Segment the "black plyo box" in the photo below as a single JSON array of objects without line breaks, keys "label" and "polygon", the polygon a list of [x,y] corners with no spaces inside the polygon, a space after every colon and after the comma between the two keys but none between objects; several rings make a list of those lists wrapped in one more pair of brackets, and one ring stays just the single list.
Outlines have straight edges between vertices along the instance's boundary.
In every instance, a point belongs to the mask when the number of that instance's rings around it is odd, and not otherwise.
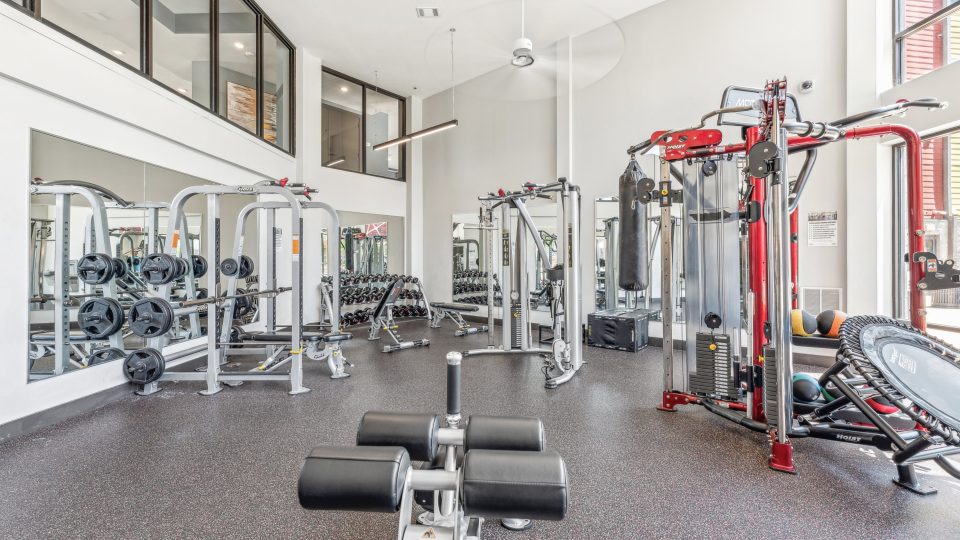
[{"label": "black plyo box", "polygon": [[619,308],[600,311],[588,315],[587,326],[587,343],[591,346],[631,352],[636,352],[649,345],[649,319],[658,312],[653,310],[641,309],[629,309]]}]

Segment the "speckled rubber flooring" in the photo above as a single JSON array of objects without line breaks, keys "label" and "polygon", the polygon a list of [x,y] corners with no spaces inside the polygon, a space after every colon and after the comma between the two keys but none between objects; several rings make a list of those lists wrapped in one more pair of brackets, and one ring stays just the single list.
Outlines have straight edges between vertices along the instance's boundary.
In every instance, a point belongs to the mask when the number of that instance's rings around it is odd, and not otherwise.
[{"label": "speckled rubber flooring", "polygon": [[[151,397],[132,396],[66,422],[0,444],[0,537],[15,539],[52,538],[304,538],[338,540],[395,538],[396,515],[305,511],[297,503],[296,482],[302,457],[316,444],[352,445],[358,420],[369,409],[442,413],[444,402],[444,353],[486,344],[486,336],[455,338],[449,325],[434,332],[407,324],[404,336],[427,335],[433,342],[429,348],[381,355],[376,345],[361,338],[346,344],[347,357],[357,364],[350,379],[330,381],[321,363],[307,363],[305,380],[313,392],[291,398],[282,383],[249,383],[211,397],[198,396],[199,383],[164,383],[165,391]],[[767,469],[765,438],[694,407],[670,414],[655,410],[661,377],[660,350],[653,347],[637,355],[587,348],[588,365],[570,382],[556,390],[545,390],[537,358],[485,357],[465,361],[464,413],[540,416],[546,425],[548,444],[565,458],[570,475],[571,501],[566,521],[537,523],[532,530],[516,534],[488,522],[484,539],[772,538],[957,538],[960,530],[960,483],[934,469],[922,477],[941,492],[922,498],[892,485],[894,467],[876,450],[818,440],[797,440],[794,448],[800,475],[781,474]]]}]

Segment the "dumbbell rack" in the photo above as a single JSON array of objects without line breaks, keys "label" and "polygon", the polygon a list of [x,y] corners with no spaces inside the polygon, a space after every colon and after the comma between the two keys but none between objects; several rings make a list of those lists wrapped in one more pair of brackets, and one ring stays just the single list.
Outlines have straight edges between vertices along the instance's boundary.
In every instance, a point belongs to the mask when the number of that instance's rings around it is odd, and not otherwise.
[{"label": "dumbbell rack", "polygon": [[341,273],[341,285],[340,302],[341,308],[349,306],[358,308],[341,314],[341,323],[345,327],[363,324],[369,322],[376,305],[387,291],[388,286],[397,278],[405,280],[405,287],[401,294],[402,304],[393,306],[393,318],[430,318],[431,314],[424,294],[421,279],[411,276],[401,275],[377,274],[373,275]]},{"label": "dumbbell rack", "polygon": [[[487,284],[488,276],[487,272],[479,271],[467,271],[455,273],[453,277],[453,301],[455,302],[478,305],[487,305]],[[497,283],[496,276],[494,276],[494,297],[495,307],[502,306],[502,297],[499,285]]]}]

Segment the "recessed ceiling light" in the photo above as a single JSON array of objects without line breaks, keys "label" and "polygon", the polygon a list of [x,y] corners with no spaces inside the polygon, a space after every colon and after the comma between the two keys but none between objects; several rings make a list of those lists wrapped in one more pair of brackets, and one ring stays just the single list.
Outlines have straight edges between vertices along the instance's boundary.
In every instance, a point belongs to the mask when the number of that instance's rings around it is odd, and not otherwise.
[{"label": "recessed ceiling light", "polygon": [[112,51],[113,54],[117,56],[123,56],[124,54],[124,52],[120,50],[116,49]]},{"label": "recessed ceiling light", "polygon": [[240,49],[242,49],[241,50],[245,48],[245,46],[242,42],[238,41],[234,43],[235,48]]},{"label": "recessed ceiling light", "polygon": [[245,50],[244,55],[248,57],[254,56],[254,53],[251,51],[246,51]]},{"label": "recessed ceiling light", "polygon": [[101,22],[109,20],[108,16],[102,12],[98,11],[84,11],[83,14],[91,19]]},{"label": "recessed ceiling light", "polygon": [[345,86],[341,86],[340,89],[341,92],[345,93],[349,92],[349,87]]},{"label": "recessed ceiling light", "polygon": [[183,88],[179,88],[176,90],[180,93],[185,94],[187,93],[187,90]]},{"label": "recessed ceiling light", "polygon": [[439,17],[439,9],[435,7],[417,7],[416,10],[418,18],[432,18]]}]

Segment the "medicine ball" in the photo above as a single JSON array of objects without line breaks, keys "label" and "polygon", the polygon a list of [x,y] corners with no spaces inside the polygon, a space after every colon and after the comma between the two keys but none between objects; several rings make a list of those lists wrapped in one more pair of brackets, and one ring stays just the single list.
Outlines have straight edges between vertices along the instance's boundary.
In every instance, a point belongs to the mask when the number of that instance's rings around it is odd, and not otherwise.
[{"label": "medicine ball", "polygon": [[808,403],[816,401],[820,396],[821,388],[816,378],[806,373],[798,373],[793,376],[793,391],[794,399],[801,402]]},{"label": "medicine ball", "polygon": [[792,334],[798,336],[809,336],[817,331],[817,320],[814,315],[804,310],[794,309],[791,314],[792,326]]},{"label": "medicine ball", "polygon": [[837,310],[826,310],[817,316],[817,329],[820,334],[826,337],[833,338],[838,338],[841,324],[846,320],[847,316],[844,312]]}]

